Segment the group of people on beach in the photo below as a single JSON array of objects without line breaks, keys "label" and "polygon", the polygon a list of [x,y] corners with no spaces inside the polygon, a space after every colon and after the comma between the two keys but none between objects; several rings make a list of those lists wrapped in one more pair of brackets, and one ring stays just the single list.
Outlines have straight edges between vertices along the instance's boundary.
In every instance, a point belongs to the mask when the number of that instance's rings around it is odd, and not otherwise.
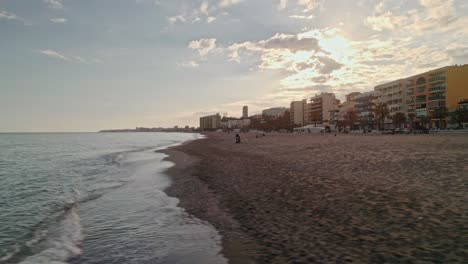
[{"label": "group of people on beach", "polygon": [[[241,139],[239,134],[237,133],[235,136],[235,142],[236,144],[240,144],[241,143]],[[259,136],[265,137],[266,135],[265,133],[259,134],[257,132],[256,137],[257,138],[261,137]]]}]

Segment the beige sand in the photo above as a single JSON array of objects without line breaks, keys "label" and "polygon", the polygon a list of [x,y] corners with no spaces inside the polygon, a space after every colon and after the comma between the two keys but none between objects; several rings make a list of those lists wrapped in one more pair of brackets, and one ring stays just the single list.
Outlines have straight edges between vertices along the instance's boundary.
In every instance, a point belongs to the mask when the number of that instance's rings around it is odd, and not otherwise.
[{"label": "beige sand", "polygon": [[179,165],[169,171],[176,183],[168,191],[181,199],[181,205],[194,215],[210,222],[218,228],[224,236],[224,254],[234,263],[271,263],[360,262],[372,263],[395,262],[463,263],[468,255],[467,185],[468,181],[468,135],[337,135],[315,135],[271,134],[257,139],[254,134],[241,134],[243,144],[234,144],[234,134],[210,133],[208,139],[195,141],[170,151],[171,157]]}]

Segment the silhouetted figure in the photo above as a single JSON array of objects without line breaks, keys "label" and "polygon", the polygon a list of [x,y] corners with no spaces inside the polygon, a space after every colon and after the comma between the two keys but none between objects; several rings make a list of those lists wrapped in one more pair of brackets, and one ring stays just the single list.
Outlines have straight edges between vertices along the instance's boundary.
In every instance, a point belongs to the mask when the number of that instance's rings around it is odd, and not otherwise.
[{"label": "silhouetted figure", "polygon": [[240,144],[241,142],[240,135],[238,134],[237,133],[235,137],[236,140],[236,144]]}]

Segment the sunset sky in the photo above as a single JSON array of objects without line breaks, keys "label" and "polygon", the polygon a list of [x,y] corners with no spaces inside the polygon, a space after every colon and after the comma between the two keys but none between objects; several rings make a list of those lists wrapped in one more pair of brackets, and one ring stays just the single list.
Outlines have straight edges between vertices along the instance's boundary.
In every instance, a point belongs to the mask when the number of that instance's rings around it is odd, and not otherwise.
[{"label": "sunset sky", "polygon": [[468,63],[468,0],[358,0],[354,1],[322,0],[76,0],[0,0],[0,132],[13,131],[94,131],[102,129],[186,125],[197,126],[199,115],[217,113],[240,117],[243,105],[248,105],[251,114],[271,106],[288,106],[291,100],[303,99],[320,92],[334,92],[341,100],[348,92],[372,90],[377,84],[443,66]]}]

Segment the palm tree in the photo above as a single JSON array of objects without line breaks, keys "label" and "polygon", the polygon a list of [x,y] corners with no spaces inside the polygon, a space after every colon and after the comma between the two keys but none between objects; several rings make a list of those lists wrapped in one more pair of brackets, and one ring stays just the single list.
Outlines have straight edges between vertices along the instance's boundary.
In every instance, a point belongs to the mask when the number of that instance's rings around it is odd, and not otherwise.
[{"label": "palm tree", "polygon": [[406,120],[406,118],[404,114],[400,112],[396,113],[392,118],[393,122],[394,123],[396,128],[400,128],[402,123],[404,123]]},{"label": "palm tree", "polygon": [[413,122],[416,116],[414,113],[409,113],[408,116],[408,118],[411,124],[411,126],[413,126]]},{"label": "palm tree", "polygon": [[458,125],[458,127],[461,127],[461,124],[465,122],[468,122],[468,109],[466,108],[461,108],[461,107],[459,108],[453,112],[450,113],[451,118],[452,122]]},{"label": "palm tree", "polygon": [[375,106],[375,110],[374,110],[376,118],[377,118],[378,122],[379,130],[381,130],[381,125],[385,120],[387,118],[390,116],[390,111],[386,103],[380,103]]},{"label": "palm tree", "polygon": [[358,116],[356,112],[357,111],[351,110],[344,115],[345,122],[345,126],[347,123],[350,127],[350,129],[351,131],[353,127],[358,120]]},{"label": "palm tree", "polygon": [[448,116],[449,115],[447,107],[443,106],[441,106],[436,108],[435,108],[431,114],[431,117],[438,120],[438,122],[446,119]]}]

